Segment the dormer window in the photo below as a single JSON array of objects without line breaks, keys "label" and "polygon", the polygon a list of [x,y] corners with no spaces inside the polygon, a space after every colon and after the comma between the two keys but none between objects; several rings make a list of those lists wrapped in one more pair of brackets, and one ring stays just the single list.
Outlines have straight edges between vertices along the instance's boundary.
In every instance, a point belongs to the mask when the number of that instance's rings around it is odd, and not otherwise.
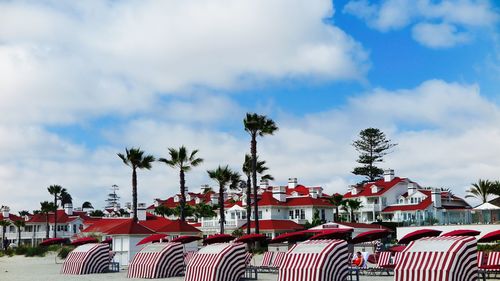
[{"label": "dormer window", "polygon": [[201,203],[201,199],[197,197],[196,199],[195,197],[195,202],[196,204],[200,204]]},{"label": "dormer window", "polygon": [[174,198],[174,202],[179,202],[180,200],[179,196],[177,194]]},{"label": "dormer window", "polygon": [[402,198],[399,199],[399,204],[404,204],[404,199]]},{"label": "dormer window", "polygon": [[298,196],[298,192],[295,191],[290,194],[294,197],[297,197]]},{"label": "dormer window", "polygon": [[374,184],[371,188],[371,192],[374,194],[380,191],[379,187],[378,187],[375,185]]},{"label": "dormer window", "polygon": [[188,195],[186,195],[186,201],[191,201],[191,197],[188,193]]}]

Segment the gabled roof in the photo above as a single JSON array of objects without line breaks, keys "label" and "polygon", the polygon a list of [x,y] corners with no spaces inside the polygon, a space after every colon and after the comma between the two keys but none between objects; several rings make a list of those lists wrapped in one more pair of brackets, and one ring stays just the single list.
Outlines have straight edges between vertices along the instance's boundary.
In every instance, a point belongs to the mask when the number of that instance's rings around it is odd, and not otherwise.
[{"label": "gabled roof", "polygon": [[25,220],[19,216],[12,214],[10,214],[10,212],[8,217],[4,217],[2,212],[0,212],[0,220],[7,220],[14,221]]},{"label": "gabled roof", "polygon": [[269,191],[262,192],[260,200],[258,202],[258,206],[283,206],[287,205],[283,202],[280,202],[280,201],[273,197],[273,193]]},{"label": "gabled roof", "polygon": [[308,196],[306,197],[295,197],[287,198],[286,206],[319,206],[332,207],[334,206],[327,201],[327,200],[320,198],[313,198]]},{"label": "gabled roof", "polygon": [[[65,212],[64,210],[57,210],[57,223],[67,223],[79,218],[79,216],[68,216]],[[45,223],[47,219],[45,214],[41,213],[32,216],[27,222],[28,223]],[[48,214],[48,220],[50,224],[53,224],[55,220],[55,217],[53,212],[52,212]]]},{"label": "gabled roof", "polygon": [[[259,220],[259,229],[262,230],[300,230],[305,228],[301,225],[289,220]],[[251,221],[250,226],[250,228],[255,228],[255,221]],[[247,228],[246,224],[241,227],[242,229],[246,229]]]},{"label": "gabled roof", "polygon": [[[366,196],[379,196],[383,194],[390,189],[406,179],[404,178],[395,177],[394,179],[388,182],[387,182],[383,179],[378,180],[374,182],[366,183],[362,186],[360,191],[356,194],[354,195],[350,192],[344,194],[344,198],[352,198]],[[371,186],[375,185],[379,188],[378,192],[374,193],[372,193]]]},{"label": "gabled roof", "polygon": [[152,230],[157,231],[159,229],[172,222],[172,221],[166,218],[158,216],[148,213],[146,213],[146,221],[139,221],[140,224]]},{"label": "gabled roof", "polygon": [[109,235],[123,235],[144,234],[154,234],[155,232],[148,228],[139,224],[140,223],[136,222],[132,219],[128,219],[123,222],[109,229],[106,233]]}]

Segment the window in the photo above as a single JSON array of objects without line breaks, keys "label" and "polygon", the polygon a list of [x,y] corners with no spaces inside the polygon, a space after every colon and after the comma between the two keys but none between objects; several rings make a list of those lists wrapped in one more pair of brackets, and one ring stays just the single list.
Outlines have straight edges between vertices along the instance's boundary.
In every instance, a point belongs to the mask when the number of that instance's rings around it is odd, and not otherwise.
[{"label": "window", "polygon": [[73,225],[73,233],[76,234],[77,230],[77,229],[76,225]]},{"label": "window", "polygon": [[293,219],[293,210],[290,210],[289,213],[289,219]]},{"label": "window", "polygon": [[258,214],[259,219],[263,218],[262,217],[262,211],[259,211]]},{"label": "window", "polygon": [[325,213],[325,209],[321,209],[321,219],[325,221],[326,219]]},{"label": "window", "polygon": [[295,211],[295,219],[298,219],[300,216],[300,211],[301,210],[297,209]]},{"label": "window", "polygon": [[300,219],[305,219],[305,211],[306,210],[302,209],[300,211]]},{"label": "window", "polygon": [[231,219],[235,219],[235,213],[233,212],[231,212]]}]

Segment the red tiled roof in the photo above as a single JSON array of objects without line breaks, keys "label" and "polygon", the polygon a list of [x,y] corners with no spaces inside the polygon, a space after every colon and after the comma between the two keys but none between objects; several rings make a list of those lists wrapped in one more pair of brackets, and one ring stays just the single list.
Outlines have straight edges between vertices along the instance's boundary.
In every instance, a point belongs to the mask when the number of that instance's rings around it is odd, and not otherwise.
[{"label": "red tiled roof", "polygon": [[4,217],[2,212],[0,212],[0,220],[7,220],[7,219],[11,221],[15,221],[22,220],[24,219],[16,215],[12,214],[9,213],[9,217],[6,218]]},{"label": "red tiled roof", "polygon": [[274,206],[285,205],[285,203],[279,201],[273,197],[273,193],[269,191],[262,192],[260,200],[258,202],[258,206]]},{"label": "red tiled roof", "polygon": [[325,206],[332,207],[334,206],[324,199],[320,198],[314,198],[307,196],[309,197],[297,197],[287,198],[286,206]]},{"label": "red tiled roof", "polygon": [[309,189],[306,187],[302,185],[297,185],[295,188],[291,188],[293,189],[287,187],[286,190],[286,194],[288,195],[292,195],[293,192],[297,192],[300,195],[308,195],[309,193]]},{"label": "red tiled roof", "polygon": [[102,219],[94,221],[91,225],[83,230],[83,232],[91,233],[92,232],[106,233],[112,228],[113,228],[129,219],[127,218],[102,218]]},{"label": "red tiled roof", "polygon": [[[404,178],[395,177],[392,181],[388,182],[387,182],[383,179],[373,182],[364,184],[361,191],[354,195],[353,196],[351,192],[344,194],[344,198],[351,198],[363,196],[377,196],[381,195],[399,183],[405,180]],[[375,185],[381,189],[376,193],[372,193],[371,188],[374,184]]]},{"label": "red tiled roof", "polygon": [[139,224],[132,219],[128,219],[123,222],[109,229],[106,233],[109,235],[121,235],[140,234],[154,234],[155,232],[148,228]]},{"label": "red tiled roof", "polygon": [[183,222],[179,220],[174,220],[172,221],[160,228],[155,230],[156,231],[160,233],[187,233],[185,232],[197,233],[201,232],[200,230],[186,222]]},{"label": "red tiled roof", "polygon": [[[259,229],[264,230],[300,230],[305,228],[301,225],[289,220],[259,220]],[[250,226],[251,228],[255,228],[255,221],[251,221]],[[242,229],[246,229],[246,224],[241,227]]]},{"label": "red tiled roof", "polygon": [[[65,212],[64,210],[57,210],[57,223],[67,223],[72,221],[78,218],[78,216],[68,216]],[[46,215],[42,213],[40,213],[32,216],[28,221],[28,223],[45,223],[46,221]],[[53,224],[55,220],[54,217],[54,213],[52,212],[48,214],[48,219],[49,223]]]},{"label": "red tiled roof", "polygon": [[140,224],[146,227],[155,231],[159,231],[158,230],[171,222],[171,220],[158,216],[152,215],[154,214],[147,213],[146,221],[139,221]]}]

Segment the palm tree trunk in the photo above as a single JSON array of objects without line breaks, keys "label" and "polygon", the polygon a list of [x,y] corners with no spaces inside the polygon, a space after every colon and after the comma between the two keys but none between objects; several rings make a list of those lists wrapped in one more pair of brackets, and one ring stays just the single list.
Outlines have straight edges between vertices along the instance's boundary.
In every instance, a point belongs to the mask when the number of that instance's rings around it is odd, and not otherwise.
[{"label": "palm tree trunk", "polygon": [[339,211],[338,204],[335,208],[336,212],[334,218],[334,222],[338,222],[339,220]]},{"label": "palm tree trunk", "polygon": [[136,167],[133,167],[132,180],[132,201],[133,213],[133,219],[134,221],[138,221],[137,212],[137,178]]},{"label": "palm tree trunk", "polygon": [[46,214],[46,237],[48,240],[49,236],[49,226],[48,211]]},{"label": "palm tree trunk", "polygon": [[18,246],[21,246],[21,227],[18,227]]},{"label": "palm tree trunk", "polygon": [[351,207],[350,211],[351,213],[351,223],[355,222],[354,215],[354,211]]},{"label": "palm tree trunk", "polygon": [[57,193],[55,193],[54,196],[54,204],[55,208],[54,215],[54,223],[53,238],[56,238],[57,232],[56,234],[57,228],[57,208],[58,210],[57,205]]},{"label": "palm tree trunk", "polygon": [[224,186],[222,185],[220,185],[219,190],[219,203],[220,221],[220,234],[224,234],[225,215],[224,208]]},{"label": "palm tree trunk", "polygon": [[251,145],[252,167],[252,180],[254,196],[254,209],[255,233],[259,234],[259,226],[258,207],[258,202],[257,181],[257,173],[256,169],[257,161],[257,146],[256,135],[254,132],[252,135]]},{"label": "palm tree trunk", "polygon": [[251,181],[250,176],[247,176],[247,185],[246,196],[247,194],[246,200],[247,208],[246,206],[247,216],[247,234],[250,234],[251,232],[251,216],[250,218],[251,212],[251,189],[252,189],[251,185]]},{"label": "palm tree trunk", "polygon": [[2,239],[1,243],[2,249],[6,250],[6,248],[4,248],[5,242],[4,244],[6,231],[6,226],[2,226]]},{"label": "palm tree trunk", "polygon": [[180,212],[180,219],[181,221],[185,221],[185,206],[186,202],[185,189],[185,175],[183,169],[180,169]]}]

